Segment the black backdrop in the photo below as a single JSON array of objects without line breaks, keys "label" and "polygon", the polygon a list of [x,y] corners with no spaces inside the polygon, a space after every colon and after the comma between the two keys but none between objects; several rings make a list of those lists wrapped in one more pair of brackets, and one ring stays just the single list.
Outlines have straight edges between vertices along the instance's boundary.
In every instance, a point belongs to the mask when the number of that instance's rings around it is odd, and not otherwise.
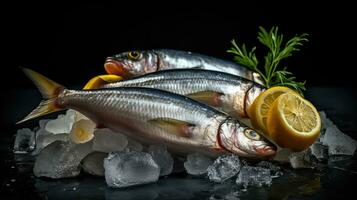
[{"label": "black backdrop", "polygon": [[[343,128],[343,121],[346,125],[344,130],[356,138],[357,123],[355,115],[357,98],[355,91],[356,73],[352,70],[356,69],[356,27],[355,6],[347,5],[342,1],[325,2],[321,3],[313,1],[286,1],[282,2],[252,3],[216,1],[192,6],[192,2],[175,2],[169,1],[164,5],[157,2],[154,6],[151,1],[143,5],[142,1],[124,1],[93,3],[63,3],[51,1],[51,3],[25,2],[13,1],[0,5],[0,38],[1,58],[0,67],[1,101],[0,106],[1,124],[0,135],[1,147],[2,161],[0,167],[6,173],[1,173],[0,180],[3,176],[9,179],[15,177],[16,169],[9,171],[12,158],[11,149],[13,142],[13,135],[19,127],[32,127],[36,120],[17,126],[13,124],[28,113],[40,101],[40,95],[34,93],[35,87],[19,70],[19,66],[31,68],[42,73],[64,85],[70,87],[83,84],[92,76],[103,73],[103,64],[105,57],[120,52],[135,49],[167,48],[193,51],[227,59],[232,57],[224,51],[230,47],[230,39],[235,38],[251,46],[257,42],[256,37],[258,26],[269,28],[274,25],[278,25],[283,33],[289,36],[306,32],[310,34],[310,41],[286,63],[300,80],[307,80],[307,87],[310,92],[317,87],[328,88],[314,94],[320,98],[326,98],[326,107],[339,107],[339,113],[335,113],[334,121],[339,120],[338,126]],[[30,178],[16,176],[16,190],[9,193],[18,196],[30,195],[25,198],[36,198],[35,191]],[[324,185],[325,190],[332,190],[321,196],[333,198],[352,194],[352,178],[341,185]],[[331,181],[342,178],[337,175],[331,176]]]},{"label": "black backdrop", "polygon": [[[5,59],[8,63],[1,68],[12,73],[19,73],[18,67],[23,66],[35,69],[65,84],[82,83],[90,77],[99,73],[104,73],[103,64],[105,57],[119,52],[136,49],[168,48],[194,51],[222,58],[231,59],[230,55],[224,52],[230,45],[230,39],[235,38],[239,41],[244,41],[250,47],[257,43],[256,34],[259,25],[268,28],[274,25],[278,25],[283,33],[289,36],[306,32],[310,34],[310,42],[303,47],[301,52],[297,53],[286,63],[300,80],[307,80],[308,85],[346,85],[354,82],[354,73],[350,73],[354,66],[355,54],[353,49],[356,37],[353,6],[345,5],[341,2],[337,5],[330,3],[323,4],[299,1],[290,1],[286,4],[276,2],[243,4],[241,0],[233,3],[224,2],[195,5],[182,3],[150,4],[143,5],[140,1],[127,4],[123,1],[91,3],[16,3],[3,7],[2,20],[5,20],[5,28],[1,29],[6,36],[4,41],[8,55]],[[24,83],[28,83],[23,77],[19,77],[15,84],[9,87],[24,87]]]},{"label": "black backdrop", "polygon": [[1,6],[2,34],[2,52],[1,81],[3,90],[7,91],[2,99],[2,111],[3,117],[17,107],[12,100],[19,96],[5,97],[20,89],[35,88],[19,69],[20,66],[34,69],[67,86],[84,84],[87,80],[95,75],[104,73],[103,64],[106,57],[119,52],[136,49],[168,48],[173,49],[188,50],[226,59],[231,59],[230,55],[225,52],[230,46],[230,40],[235,38],[239,41],[244,41],[250,47],[257,44],[256,34],[259,26],[269,28],[274,25],[279,26],[281,31],[288,37],[306,32],[310,34],[308,43],[297,53],[285,63],[294,74],[301,80],[307,80],[307,87],[317,86],[340,87],[354,87],[355,75],[352,71],[355,67],[355,40],[356,36],[353,6],[338,2],[338,4],[295,1],[260,3],[243,3],[243,1],[207,3],[195,5],[185,2],[150,3],[119,1],[114,2],[90,3],[53,3],[15,2]]}]

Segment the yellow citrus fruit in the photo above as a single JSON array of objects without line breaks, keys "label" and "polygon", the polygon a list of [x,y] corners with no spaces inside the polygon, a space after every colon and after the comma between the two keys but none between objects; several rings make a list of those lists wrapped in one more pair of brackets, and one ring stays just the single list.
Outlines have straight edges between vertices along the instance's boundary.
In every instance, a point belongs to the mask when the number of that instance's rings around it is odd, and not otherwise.
[{"label": "yellow citrus fruit", "polygon": [[275,100],[277,98],[281,95],[288,92],[292,93],[296,93],[295,91],[287,87],[277,86],[276,87],[272,87],[260,94],[254,101],[252,105],[248,108],[248,112],[247,113],[250,119],[252,124],[255,128],[260,129],[266,134],[268,134],[267,130],[266,129],[266,122],[268,114],[269,109]]},{"label": "yellow citrus fruit", "polygon": [[123,77],[115,75],[99,75],[95,77],[88,81],[86,85],[84,86],[83,90],[98,89],[104,85],[108,83],[110,83],[118,81],[123,80]]},{"label": "yellow citrus fruit", "polygon": [[267,128],[270,137],[275,143],[281,147],[288,148],[294,151],[301,151],[307,148],[312,145],[320,133],[321,125],[321,120],[319,114],[314,106],[308,101],[304,99],[297,94],[291,93],[286,93],[279,96],[275,101],[271,107],[268,113],[267,122]]}]

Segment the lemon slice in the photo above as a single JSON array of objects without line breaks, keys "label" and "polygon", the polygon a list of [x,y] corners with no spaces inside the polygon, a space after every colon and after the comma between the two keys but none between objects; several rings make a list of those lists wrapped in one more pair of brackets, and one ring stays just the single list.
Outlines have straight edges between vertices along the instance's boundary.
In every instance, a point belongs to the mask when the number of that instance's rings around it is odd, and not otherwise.
[{"label": "lemon slice", "polygon": [[86,85],[84,86],[83,90],[97,89],[108,83],[110,83],[118,81],[123,80],[123,77],[115,75],[99,75],[95,77],[88,81]]},{"label": "lemon slice", "polygon": [[259,95],[254,101],[252,105],[248,108],[248,112],[247,113],[248,115],[251,120],[252,125],[256,128],[261,130],[267,135],[268,133],[266,129],[266,122],[268,114],[269,109],[275,100],[277,98],[281,95],[285,93],[296,93],[295,91],[287,87],[278,86],[270,88]]},{"label": "lemon slice", "polygon": [[312,145],[320,133],[321,125],[321,120],[319,114],[314,106],[308,101],[304,99],[300,96],[296,94],[292,93],[286,93],[279,96],[275,101],[271,107],[268,114],[267,121],[267,129],[272,140],[281,147],[288,148],[294,151],[301,151],[307,148]]}]

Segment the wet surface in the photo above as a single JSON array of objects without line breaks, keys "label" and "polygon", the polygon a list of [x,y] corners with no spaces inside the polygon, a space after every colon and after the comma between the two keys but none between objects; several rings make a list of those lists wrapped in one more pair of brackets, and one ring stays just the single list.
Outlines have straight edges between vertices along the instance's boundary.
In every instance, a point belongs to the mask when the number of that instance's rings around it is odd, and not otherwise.
[{"label": "wet surface", "polygon": [[[222,184],[210,183],[207,178],[197,178],[181,173],[162,178],[156,183],[124,189],[112,189],[107,187],[104,178],[91,176],[83,173],[76,178],[53,180],[34,177],[32,171],[33,157],[24,155],[16,155],[12,153],[15,129],[9,127],[1,136],[0,151],[1,177],[0,199],[143,199],[147,200],[156,199],[270,199],[340,199],[355,194],[357,173],[356,157],[350,158],[336,158],[334,162],[325,163],[319,170],[305,169],[293,170],[288,166],[284,166],[284,175],[278,178],[274,178],[272,186],[268,187],[242,189],[235,184],[235,178]],[[356,139],[355,110],[356,112],[355,95],[350,91],[346,91],[337,97],[338,91],[333,89],[316,89],[305,95],[321,110],[325,110],[328,115],[341,130]],[[24,105],[17,103],[25,101],[20,99],[13,105]],[[335,103],[340,101],[345,103]],[[17,109],[25,107],[21,106]]]},{"label": "wet surface", "polygon": [[325,166],[318,170],[306,169],[292,170],[287,165],[284,169],[284,175],[278,178],[273,179],[272,187],[252,188],[245,190],[235,184],[235,179],[229,180],[222,184],[217,184],[209,182],[207,178],[197,178],[184,174],[175,174],[165,178],[161,178],[157,183],[145,185],[124,189],[113,189],[107,187],[104,178],[91,176],[84,174],[76,178],[53,180],[33,177],[32,172],[32,164],[33,160],[29,156],[23,155],[18,155],[12,160],[10,159],[5,161],[6,166],[10,167],[8,177],[3,180],[1,194],[6,199],[116,199],[144,199],[148,200],[159,199],[274,199],[278,200],[287,199],[328,199],[346,197],[354,193],[354,185],[357,175],[357,169],[356,160],[350,159],[329,163],[329,167]]}]

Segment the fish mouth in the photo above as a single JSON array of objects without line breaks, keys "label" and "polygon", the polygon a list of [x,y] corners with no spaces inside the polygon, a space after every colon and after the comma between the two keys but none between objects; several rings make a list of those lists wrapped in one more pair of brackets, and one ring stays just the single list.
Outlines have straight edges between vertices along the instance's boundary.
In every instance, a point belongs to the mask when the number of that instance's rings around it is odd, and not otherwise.
[{"label": "fish mouth", "polygon": [[261,155],[265,157],[266,156],[272,156],[272,157],[276,155],[277,151],[277,146],[276,148],[273,144],[272,146],[255,147],[254,148],[256,152],[257,152]]},{"label": "fish mouth", "polygon": [[104,66],[106,72],[111,75],[116,75],[121,76],[125,78],[129,78],[131,76],[130,74],[125,68],[124,64],[110,57],[106,59]]}]

